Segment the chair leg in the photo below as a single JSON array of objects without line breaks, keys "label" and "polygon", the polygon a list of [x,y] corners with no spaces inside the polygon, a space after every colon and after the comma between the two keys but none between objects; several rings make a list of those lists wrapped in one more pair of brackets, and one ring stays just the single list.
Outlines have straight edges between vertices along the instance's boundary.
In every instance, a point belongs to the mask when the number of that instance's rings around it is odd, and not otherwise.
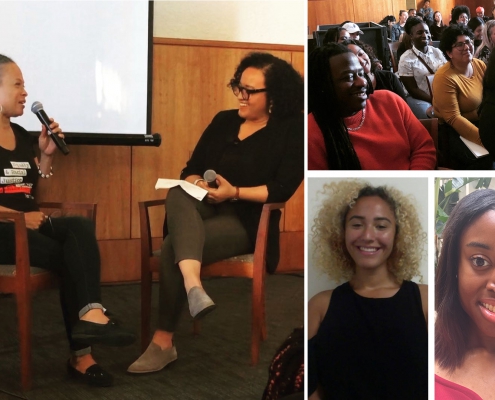
[{"label": "chair leg", "polygon": [[31,297],[29,293],[24,292],[22,293],[18,293],[16,297],[17,305],[18,323],[20,347],[21,359],[21,387],[23,391],[30,390],[32,385],[32,339],[31,335],[32,329],[32,312]]},{"label": "chair leg", "polygon": [[150,318],[151,310],[152,279],[152,274],[149,270],[145,273],[142,273],[141,286],[141,351],[144,352],[147,348],[150,342],[150,326],[151,322]]},{"label": "chair leg", "polygon": [[266,327],[265,329],[263,320],[264,312],[263,289],[263,279],[261,278],[257,279],[253,277],[252,300],[252,321],[251,344],[251,362],[253,366],[257,364],[259,360],[260,342],[262,338],[264,328],[266,333]]}]

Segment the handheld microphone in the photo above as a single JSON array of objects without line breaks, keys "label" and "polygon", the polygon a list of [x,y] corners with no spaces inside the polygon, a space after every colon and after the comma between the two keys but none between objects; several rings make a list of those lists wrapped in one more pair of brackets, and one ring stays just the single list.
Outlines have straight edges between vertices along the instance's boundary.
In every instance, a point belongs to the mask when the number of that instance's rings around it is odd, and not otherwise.
[{"label": "handheld microphone", "polygon": [[216,177],[217,175],[215,171],[210,169],[205,171],[203,177],[206,182],[210,188],[218,188],[218,186],[216,182]]},{"label": "handheld microphone", "polygon": [[42,103],[36,100],[32,105],[31,110],[37,116],[41,123],[45,126],[48,131],[50,136],[55,143],[59,150],[65,155],[69,154],[69,150],[63,138],[60,138],[57,134],[52,132],[51,128],[49,126],[51,122],[50,121],[45,111],[44,111]]}]

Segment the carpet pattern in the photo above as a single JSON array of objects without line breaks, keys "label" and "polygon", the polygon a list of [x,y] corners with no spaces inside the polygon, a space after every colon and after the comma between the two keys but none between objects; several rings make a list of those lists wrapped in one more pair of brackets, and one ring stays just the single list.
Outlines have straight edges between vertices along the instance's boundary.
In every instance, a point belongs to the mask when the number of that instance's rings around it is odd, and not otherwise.
[{"label": "carpet pattern", "polygon": [[[114,386],[109,388],[92,388],[68,378],[65,367],[69,355],[56,289],[36,294],[33,303],[33,389],[25,394],[20,391],[20,363],[16,319],[15,300],[11,297],[0,297],[0,399],[58,400],[97,399],[127,399],[131,400],[166,399],[196,400],[223,399],[243,400],[260,399],[268,379],[268,367],[277,349],[293,329],[303,324],[304,312],[304,278],[300,276],[284,275],[266,276],[267,340],[261,344],[260,361],[257,366],[250,366],[250,306],[251,280],[239,278],[229,278],[211,279],[204,282],[204,288],[219,307],[202,321],[200,336],[192,335],[192,322],[186,306],[175,339],[179,359],[158,373],[134,376],[126,373],[127,367],[140,355],[139,340],[131,346],[123,348],[94,347],[93,354],[100,365],[115,377]],[[138,284],[107,286],[102,288],[103,304],[126,326],[138,333],[140,320],[140,288]],[[153,283],[152,329],[157,318],[158,285]]]}]

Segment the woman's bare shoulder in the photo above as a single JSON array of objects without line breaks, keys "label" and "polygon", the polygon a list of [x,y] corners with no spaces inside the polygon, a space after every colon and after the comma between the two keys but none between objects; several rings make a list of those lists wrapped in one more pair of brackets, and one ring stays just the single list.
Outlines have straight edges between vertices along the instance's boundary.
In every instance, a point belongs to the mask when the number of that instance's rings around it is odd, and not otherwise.
[{"label": "woman's bare shoulder", "polygon": [[308,338],[315,336],[318,331],[320,325],[328,309],[333,291],[334,290],[327,290],[317,294],[311,298],[308,304]]}]

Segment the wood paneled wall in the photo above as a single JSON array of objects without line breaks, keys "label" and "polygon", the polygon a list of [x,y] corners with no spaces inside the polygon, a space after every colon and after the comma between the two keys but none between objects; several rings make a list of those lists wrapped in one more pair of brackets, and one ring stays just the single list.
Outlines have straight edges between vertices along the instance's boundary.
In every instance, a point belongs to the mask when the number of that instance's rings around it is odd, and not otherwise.
[{"label": "wood paneled wall", "polygon": [[[304,69],[304,46],[275,45],[154,38],[153,83],[153,109],[152,130],[162,135],[161,147],[71,146],[71,154],[66,157],[59,155],[54,162],[54,177],[40,183],[38,195],[40,201],[89,201],[98,203],[97,222],[97,233],[102,259],[102,282],[136,281],[140,279],[139,229],[137,201],[163,197],[165,193],[154,189],[157,178],[177,178],[204,129],[218,111],[237,107],[237,102],[230,89],[226,86],[241,58],[250,51],[267,51],[290,62],[302,73]],[[282,259],[280,265],[289,270],[303,267],[304,194],[302,185],[296,194],[287,205],[281,224]],[[153,235],[160,242],[163,211],[152,216],[157,228]]]},{"label": "wood paneled wall", "polygon": [[[393,15],[398,18],[399,10],[408,8],[406,0],[351,0],[347,1],[323,0],[308,0],[308,23],[309,35],[315,30],[317,25],[328,24],[339,24],[346,20],[351,20],[355,22],[369,22],[367,21],[379,22],[387,15]],[[493,1],[489,0],[431,0],[431,6],[434,11],[441,11],[444,23],[450,22],[450,14],[451,10],[454,6],[463,4],[469,7],[471,12],[471,16],[476,16],[475,10],[479,6],[483,6],[485,10],[485,14],[490,16],[493,5]],[[417,9],[423,7],[423,0],[416,0]]]}]

